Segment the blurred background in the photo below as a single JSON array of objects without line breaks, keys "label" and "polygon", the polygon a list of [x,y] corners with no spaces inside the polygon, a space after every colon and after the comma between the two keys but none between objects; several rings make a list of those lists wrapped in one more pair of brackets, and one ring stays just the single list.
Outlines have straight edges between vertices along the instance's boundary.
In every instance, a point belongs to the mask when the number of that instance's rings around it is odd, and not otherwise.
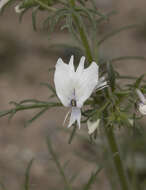
[{"label": "blurred background", "polygon": [[[24,178],[25,170],[29,161],[35,157],[31,172],[31,189],[40,190],[56,190],[63,188],[63,183],[53,162],[47,148],[46,139],[47,135],[51,138],[54,149],[58,156],[62,164],[70,161],[65,171],[68,177],[72,177],[74,174],[78,174],[76,179],[73,183],[75,189],[80,189],[81,186],[86,183],[95,167],[97,162],[101,160],[100,150],[100,139],[99,142],[99,148],[89,144],[88,139],[75,137],[71,145],[68,144],[69,133],[64,132],[64,127],[62,125],[67,109],[63,108],[52,109],[46,113],[27,128],[24,128],[24,123],[36,113],[35,111],[25,111],[17,113],[15,117],[9,122],[6,117],[0,118],[0,182],[3,182],[8,190],[17,190],[21,188],[24,182]],[[21,23],[19,23],[18,15],[15,12],[13,7],[8,7],[0,18],[0,110],[4,110],[10,108],[9,101],[19,101],[25,99],[31,99],[47,100],[50,94],[49,90],[45,87],[40,85],[41,82],[49,82],[53,85],[53,72],[49,73],[49,68],[53,67],[60,56],[67,61],[71,54],[76,53],[74,49],[52,47],[53,44],[60,43],[76,44],[67,32],[54,32],[48,40],[48,34],[41,29],[41,23],[45,16],[45,13],[40,13],[37,20],[38,26],[38,32],[33,31],[30,11],[24,17]],[[139,28],[125,31],[107,40],[101,47],[99,51],[101,57],[106,58],[111,58],[120,56],[137,55],[146,56],[146,14],[145,10],[146,4],[146,0],[95,0],[99,9],[104,12],[108,12],[115,9],[119,14],[112,16],[108,23],[103,23],[99,32],[100,36],[118,27],[130,24],[142,24]],[[130,139],[126,140],[126,147],[133,147],[138,156],[136,157],[140,174],[140,180],[144,183],[146,175],[145,161],[146,157],[146,136],[138,136],[134,139]],[[121,74],[135,76],[139,76],[146,72],[146,63],[138,60],[133,60],[129,61],[118,61],[113,65]],[[110,190],[109,181],[103,169],[99,175],[97,180],[92,189],[99,188],[103,190]],[[78,133],[87,136],[87,127],[85,124]],[[135,148],[134,143],[138,141]],[[130,167],[128,161],[127,167]]]}]

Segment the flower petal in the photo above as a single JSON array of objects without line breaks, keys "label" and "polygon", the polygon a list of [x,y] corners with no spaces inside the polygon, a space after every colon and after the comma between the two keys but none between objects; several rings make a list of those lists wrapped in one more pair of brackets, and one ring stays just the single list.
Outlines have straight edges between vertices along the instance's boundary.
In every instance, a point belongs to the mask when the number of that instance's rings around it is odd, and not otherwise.
[{"label": "flower petal", "polygon": [[85,58],[83,55],[80,60],[80,62],[78,66],[76,71],[76,75],[79,74],[77,75],[81,75],[84,70],[84,66]]},{"label": "flower petal", "polygon": [[146,115],[146,104],[140,103],[139,106],[139,111],[140,111],[142,115]]},{"label": "flower petal", "polygon": [[4,6],[11,0],[0,0],[0,9],[4,8],[2,7]]},{"label": "flower petal", "polygon": [[73,64],[74,60],[74,56],[72,55],[69,62],[70,69],[74,72],[75,72],[74,63]]},{"label": "flower petal", "polygon": [[70,104],[71,100],[74,95],[74,84],[73,80],[75,72],[74,73],[73,66],[73,57],[71,57],[70,64],[65,64],[60,57],[58,60],[56,66],[56,68],[54,76],[54,81],[57,95],[61,101],[63,105],[67,107],[71,105]]},{"label": "flower petal", "polygon": [[92,62],[92,63],[88,68],[83,70],[82,74],[79,76],[76,72],[76,79],[75,94],[77,103],[77,107],[82,107],[83,104],[90,96],[98,83],[98,68],[99,68],[97,64],[94,62]]},{"label": "flower petal", "polygon": [[80,108],[74,107],[72,107],[72,110],[69,123],[68,128],[71,127],[74,122],[77,121],[79,127],[80,129],[81,112]]}]

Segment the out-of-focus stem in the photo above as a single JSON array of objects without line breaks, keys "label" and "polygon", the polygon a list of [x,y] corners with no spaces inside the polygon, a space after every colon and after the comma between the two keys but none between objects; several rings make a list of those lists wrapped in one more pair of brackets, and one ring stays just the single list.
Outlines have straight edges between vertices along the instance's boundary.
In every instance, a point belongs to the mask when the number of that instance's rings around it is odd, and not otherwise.
[{"label": "out-of-focus stem", "polygon": [[48,147],[49,151],[52,156],[52,157],[54,161],[55,162],[60,174],[62,177],[65,184],[66,190],[72,190],[72,188],[67,177],[66,176],[62,167],[59,161],[57,156],[52,147],[52,145],[50,139],[49,138],[47,139]]},{"label": "out-of-focus stem", "polygon": [[[91,62],[93,61],[92,55],[89,44],[88,39],[85,32],[83,27],[81,26],[79,21],[76,15],[73,14],[73,18],[76,25],[78,29],[82,43],[85,50],[88,61]],[[74,0],[70,0],[70,3],[72,7],[75,7],[75,1]]]},{"label": "out-of-focus stem", "polygon": [[129,190],[129,186],[126,174],[125,173],[125,172],[121,158],[119,152],[115,137],[112,127],[108,127],[108,129],[105,129],[105,132],[107,139],[109,147],[112,153],[113,162],[116,170],[117,175],[119,180],[119,185],[120,183],[121,190]]},{"label": "out-of-focus stem", "polygon": [[72,132],[69,138],[68,144],[72,144],[71,143],[75,135],[77,128],[77,122],[74,123],[76,124],[74,124]]}]

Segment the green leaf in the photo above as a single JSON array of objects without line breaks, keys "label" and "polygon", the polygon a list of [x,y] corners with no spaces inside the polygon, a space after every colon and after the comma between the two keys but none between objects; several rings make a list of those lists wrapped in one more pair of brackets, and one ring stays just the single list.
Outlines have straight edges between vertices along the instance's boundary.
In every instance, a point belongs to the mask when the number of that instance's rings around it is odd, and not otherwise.
[{"label": "green leaf", "polygon": [[117,11],[114,10],[110,12],[106,14],[105,13],[105,17],[101,17],[95,21],[97,22],[95,23],[99,24],[103,21],[105,20],[109,20],[110,18],[110,16],[117,14]]},{"label": "green leaf", "polygon": [[131,29],[135,29],[140,25],[136,24],[131,25],[125,26],[119,27],[119,28],[112,31],[105,35],[104,36],[101,40],[98,41],[98,46],[99,46],[108,39],[116,35],[117,34],[118,34],[123,31]]},{"label": "green leaf", "polygon": [[97,10],[97,6],[95,1],[93,0],[91,0],[92,8],[92,10],[96,11]]},{"label": "green leaf", "polygon": [[22,0],[21,7],[21,8],[25,8],[26,9],[31,8],[38,5],[37,4],[35,1],[36,0]]},{"label": "green leaf", "polygon": [[13,118],[16,113],[16,110],[14,108],[11,113],[8,117],[8,121],[9,121]]},{"label": "green leaf", "polygon": [[70,162],[70,160],[68,160],[64,163],[63,168],[65,170],[67,168]]},{"label": "green leaf", "polygon": [[34,159],[32,159],[28,164],[27,169],[26,167],[25,177],[24,186],[24,190],[29,190],[30,189],[29,185],[30,177],[30,172]]},{"label": "green leaf", "polygon": [[11,108],[10,110],[0,111],[0,117],[2,117],[11,113]]},{"label": "green leaf", "polygon": [[91,9],[89,8],[88,10],[97,15],[101,17],[99,18],[104,18],[102,19],[106,20],[108,19],[107,15],[104,14],[99,11],[98,10],[96,6],[96,2],[93,0],[91,0],[91,2],[93,9]]},{"label": "green leaf", "polygon": [[47,17],[43,22],[43,28],[44,30],[48,30],[49,29],[50,21],[52,17],[52,15],[51,15],[47,16]]},{"label": "green leaf", "polygon": [[[2,117],[10,114],[10,120],[12,116],[14,116],[15,113],[19,111],[33,109],[49,108],[54,107],[62,106],[62,105],[61,103],[53,102],[39,102],[35,103],[31,104],[33,103],[26,105],[18,104],[14,102],[13,102],[15,105],[15,107],[8,110],[2,111],[0,111],[0,117]],[[25,101],[27,101],[26,99]]]},{"label": "green leaf", "polygon": [[92,25],[94,29],[96,25],[95,21],[95,17],[94,19],[95,16],[92,14],[91,13],[90,8],[88,11],[88,9],[84,7],[79,7],[81,8],[78,8],[75,10],[85,14],[87,17],[85,18],[89,19],[89,21]]},{"label": "green leaf", "polygon": [[86,185],[84,186],[83,190],[90,190],[92,185],[95,183],[97,175],[98,175],[102,168],[103,167],[101,167],[97,169],[95,173],[91,174],[91,176],[88,181]]},{"label": "green leaf", "polygon": [[77,0],[81,5],[85,6],[85,4],[84,0]]},{"label": "green leaf", "polygon": [[21,23],[23,18],[25,14],[30,8],[25,8],[25,10],[20,13],[19,16],[19,23]]},{"label": "green leaf", "polygon": [[68,9],[64,8],[57,10],[52,16],[50,19],[50,25],[49,23],[50,27],[49,33],[50,35],[53,31],[54,33],[55,27],[59,22],[61,19],[68,15]]},{"label": "green leaf", "polygon": [[128,60],[126,61],[130,60],[128,61],[135,60],[146,61],[146,57],[142,56],[131,56],[127,55],[129,56],[121,56],[113,58],[107,60],[105,59],[106,60],[100,59],[99,60],[100,65],[101,64],[105,64],[107,62],[113,63],[119,61]]},{"label": "green leaf", "polygon": [[37,29],[36,22],[36,15],[40,6],[36,6],[38,7],[34,7],[32,11],[32,22],[33,28],[36,32]]},{"label": "green leaf", "polygon": [[23,100],[19,102],[19,106],[20,104],[31,103],[39,103],[37,104],[41,103],[39,104],[44,103],[49,103],[45,101],[42,101],[34,99],[25,99],[27,100]]},{"label": "green leaf", "polygon": [[94,112],[92,112],[92,114],[89,118],[93,120],[94,121],[100,118],[104,110],[109,106],[111,102],[108,100],[100,107],[100,108],[96,110],[96,108]]},{"label": "green leaf", "polygon": [[146,58],[143,56],[122,56],[114,58],[113,58],[108,61],[113,62],[124,60],[135,60],[133,59],[137,60],[146,61]]},{"label": "green leaf", "polygon": [[107,66],[108,77],[110,84],[110,86],[111,88],[113,92],[115,88],[115,80],[116,80],[115,76],[115,72],[111,63],[109,62],[108,61]]},{"label": "green leaf", "polygon": [[80,43],[81,43],[81,41],[77,32],[73,24],[72,16],[70,15],[69,14],[66,18],[66,23],[69,27],[68,28],[69,32],[73,35],[74,39]]},{"label": "green leaf", "polygon": [[41,85],[43,85],[49,88],[49,91],[50,89],[53,94],[54,95],[56,96],[56,90],[48,83],[41,83]]},{"label": "green leaf", "polygon": [[3,190],[7,190],[3,182],[0,182],[0,189]]},{"label": "green leaf", "polygon": [[140,85],[143,79],[146,74],[141,75],[139,78],[138,77],[134,85],[135,88],[139,88]]},{"label": "green leaf", "polygon": [[24,124],[24,126],[25,128],[37,119],[50,108],[47,107],[43,109],[39,112],[33,117]]},{"label": "green leaf", "polygon": [[73,183],[79,175],[79,171],[78,173],[73,174],[70,179],[70,183]]},{"label": "green leaf", "polygon": [[64,182],[66,190],[67,189],[68,190],[72,190],[71,186],[68,179],[67,178],[64,172],[64,170],[60,163],[56,154],[53,149],[52,144],[49,138],[47,138],[47,141],[48,149],[53,159],[53,161],[54,161],[61,176]]}]

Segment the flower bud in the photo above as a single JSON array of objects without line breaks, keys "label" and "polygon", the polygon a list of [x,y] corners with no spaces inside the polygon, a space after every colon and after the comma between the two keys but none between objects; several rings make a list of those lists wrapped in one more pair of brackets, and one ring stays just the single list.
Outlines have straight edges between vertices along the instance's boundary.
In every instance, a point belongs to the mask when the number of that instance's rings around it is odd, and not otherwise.
[{"label": "flower bud", "polygon": [[90,136],[93,132],[94,134],[94,132],[99,126],[100,119],[95,120],[97,121],[91,121],[89,120],[87,121],[88,133]]}]

